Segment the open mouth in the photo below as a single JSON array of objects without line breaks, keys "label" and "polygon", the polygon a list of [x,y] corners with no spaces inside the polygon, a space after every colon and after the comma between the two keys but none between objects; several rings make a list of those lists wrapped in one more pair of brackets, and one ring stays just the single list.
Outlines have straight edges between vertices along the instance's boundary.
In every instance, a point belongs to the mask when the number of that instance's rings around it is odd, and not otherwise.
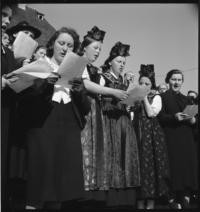
[{"label": "open mouth", "polygon": [[61,53],[61,57],[64,57],[66,54],[67,53]]},{"label": "open mouth", "polygon": [[2,30],[6,30],[7,26],[5,25],[3,25],[1,26]]}]

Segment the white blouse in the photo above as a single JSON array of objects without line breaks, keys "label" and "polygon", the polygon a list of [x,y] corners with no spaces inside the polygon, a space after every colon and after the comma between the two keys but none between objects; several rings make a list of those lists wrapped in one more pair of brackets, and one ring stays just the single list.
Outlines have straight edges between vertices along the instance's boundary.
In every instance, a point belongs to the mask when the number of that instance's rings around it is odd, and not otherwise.
[{"label": "white blouse", "polygon": [[153,100],[151,104],[151,108],[153,112],[152,117],[156,117],[161,110],[162,106],[162,101],[160,95],[155,95],[155,98],[154,96]]},{"label": "white blouse", "polygon": [[[65,104],[69,103],[71,100],[70,93],[70,89],[59,85],[56,85],[55,83],[54,88],[54,92],[52,97],[52,101],[54,101],[60,103],[61,103],[62,100],[64,104]],[[46,57],[47,62],[48,62],[53,69],[53,72],[57,73],[59,66],[56,64],[50,59]]]}]

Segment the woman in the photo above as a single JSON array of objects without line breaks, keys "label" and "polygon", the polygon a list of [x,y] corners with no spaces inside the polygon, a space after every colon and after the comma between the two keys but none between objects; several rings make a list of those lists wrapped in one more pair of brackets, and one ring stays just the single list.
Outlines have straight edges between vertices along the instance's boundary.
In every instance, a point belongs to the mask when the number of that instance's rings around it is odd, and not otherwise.
[{"label": "woman", "polygon": [[139,85],[144,86],[150,90],[149,94],[144,97],[143,101],[139,104],[135,106],[135,111],[134,124],[136,128],[137,135],[139,147],[141,171],[141,187],[138,191],[137,197],[138,201],[138,209],[154,209],[155,199],[160,197],[168,195],[168,187],[167,182],[169,178],[168,156],[166,144],[165,137],[164,133],[158,121],[157,116],[160,111],[162,106],[161,98],[158,94],[157,96],[155,90],[156,89],[154,68],[153,65],[141,65],[139,80]]},{"label": "woman", "polygon": [[[104,138],[103,142],[102,159],[102,165],[101,163],[102,172],[101,181],[99,184],[99,189],[108,191],[107,204],[114,206],[124,205],[135,206],[135,188],[140,185],[140,179],[139,160],[137,142],[136,137],[126,106],[121,104],[117,98],[102,96],[103,125]],[[122,73],[123,73],[126,63],[126,57],[129,56],[129,47],[131,46],[117,42],[112,48],[109,56],[103,66],[103,75],[106,87],[117,89],[127,90],[128,86],[123,83]]]},{"label": "woman", "polygon": [[[16,95],[14,91],[8,86],[18,78],[16,77],[9,79],[5,76],[16,69],[16,61],[13,52],[2,44],[1,49],[1,119],[2,123],[1,128],[1,178],[2,188],[1,186],[2,191],[1,195],[2,199],[2,209],[8,210],[9,204],[9,184],[8,177],[9,173],[8,172],[9,168],[8,164],[8,159],[10,154],[11,142],[10,136],[13,132],[13,127],[14,113],[16,105]],[[12,17],[12,12],[16,5],[9,3],[9,1],[3,1],[1,9],[2,17],[1,22],[2,38],[9,24]]]},{"label": "woman", "polygon": [[198,183],[197,179],[198,174],[197,169],[197,158],[194,139],[193,137],[192,126],[196,121],[195,117],[187,117],[187,115],[183,113],[184,108],[190,103],[189,99],[184,95],[180,92],[184,79],[183,73],[180,70],[174,69],[167,73],[165,80],[165,82],[169,84],[169,88],[166,92],[161,95],[162,99],[163,105],[161,112],[159,116],[160,121],[164,129],[166,135],[166,139],[169,153],[169,158],[171,173],[171,182],[170,180],[171,191],[170,206],[177,208],[181,208],[189,206],[190,200],[190,192],[198,189]]},{"label": "woman", "polygon": [[[53,84],[57,81],[53,78],[48,80],[48,82],[39,80],[36,83],[29,91],[26,95],[22,96],[22,104],[24,108],[21,113],[23,122],[26,126],[27,134],[28,162],[27,191],[27,209],[42,208],[46,202],[47,207],[54,206],[59,208],[62,202],[83,197],[84,185],[83,181],[82,158],[81,139],[80,135],[81,131],[81,125],[79,124],[81,114],[77,114],[77,109],[76,102],[74,98],[74,93],[67,88]],[[79,36],[76,31],[70,28],[63,27],[54,34],[47,43],[47,51],[48,61],[56,73],[66,53],[72,51],[76,52],[79,46]]]},{"label": "woman", "polygon": [[39,45],[36,49],[32,57],[32,61],[33,61],[37,60],[41,58],[45,58],[46,54],[46,47],[42,45]]},{"label": "woman", "polygon": [[[84,37],[80,50],[83,54],[83,56],[87,58],[89,62],[83,74],[83,81],[89,97],[91,101],[91,110],[87,117],[86,116],[87,121],[86,125],[83,131],[81,136],[83,152],[83,164],[85,187],[85,191],[93,191],[98,190],[98,181],[97,176],[99,172],[102,172],[97,163],[97,158],[101,157],[100,153],[101,149],[101,145],[103,140],[103,131],[101,118],[100,97],[98,94],[112,95],[119,99],[123,99],[127,97],[126,92],[118,89],[107,88],[100,85],[102,80],[102,78],[100,74],[100,70],[96,67],[91,64],[96,61],[100,54],[105,33],[105,32],[94,26]],[[105,195],[101,196],[101,192],[86,192],[86,197],[90,199],[103,200]]]}]

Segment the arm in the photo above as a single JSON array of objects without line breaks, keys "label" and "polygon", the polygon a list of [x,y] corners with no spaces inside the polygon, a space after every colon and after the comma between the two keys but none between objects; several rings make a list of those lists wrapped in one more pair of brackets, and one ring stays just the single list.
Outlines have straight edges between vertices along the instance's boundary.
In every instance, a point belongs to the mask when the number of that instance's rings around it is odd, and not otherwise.
[{"label": "arm", "polygon": [[127,92],[122,90],[116,89],[111,88],[102,86],[97,84],[93,82],[88,79],[83,79],[84,85],[87,91],[88,91],[95,94],[110,95],[111,95],[117,98],[122,100],[123,99],[127,98],[128,95]]},{"label": "arm", "polygon": [[159,95],[156,95],[153,99],[153,101],[151,105],[149,102],[147,96],[145,96],[144,100],[144,104],[146,112],[148,117],[156,117],[160,111],[162,107],[162,103],[161,98]]}]

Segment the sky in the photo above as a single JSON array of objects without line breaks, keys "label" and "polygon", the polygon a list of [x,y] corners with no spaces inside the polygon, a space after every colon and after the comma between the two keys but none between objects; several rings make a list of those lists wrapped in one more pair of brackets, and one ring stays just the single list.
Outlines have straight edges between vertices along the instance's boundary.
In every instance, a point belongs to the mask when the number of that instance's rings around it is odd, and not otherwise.
[{"label": "sky", "polygon": [[172,69],[179,69],[183,71],[184,75],[184,83],[181,91],[186,94],[188,90],[193,90],[198,91],[198,7],[194,4],[143,4],[139,4],[133,3],[131,4],[27,4],[27,6],[35,9],[45,15],[45,19],[56,29],[66,26],[73,27],[79,33],[81,40],[86,33],[95,25],[106,32],[100,56],[94,65],[98,66],[102,65],[109,54],[111,48],[118,41],[130,45],[130,55],[127,59],[126,67],[125,71],[132,71],[135,75],[136,83],[138,79],[138,73],[141,64],[154,64],[154,68],[155,72],[157,85],[163,82],[168,71]]}]

